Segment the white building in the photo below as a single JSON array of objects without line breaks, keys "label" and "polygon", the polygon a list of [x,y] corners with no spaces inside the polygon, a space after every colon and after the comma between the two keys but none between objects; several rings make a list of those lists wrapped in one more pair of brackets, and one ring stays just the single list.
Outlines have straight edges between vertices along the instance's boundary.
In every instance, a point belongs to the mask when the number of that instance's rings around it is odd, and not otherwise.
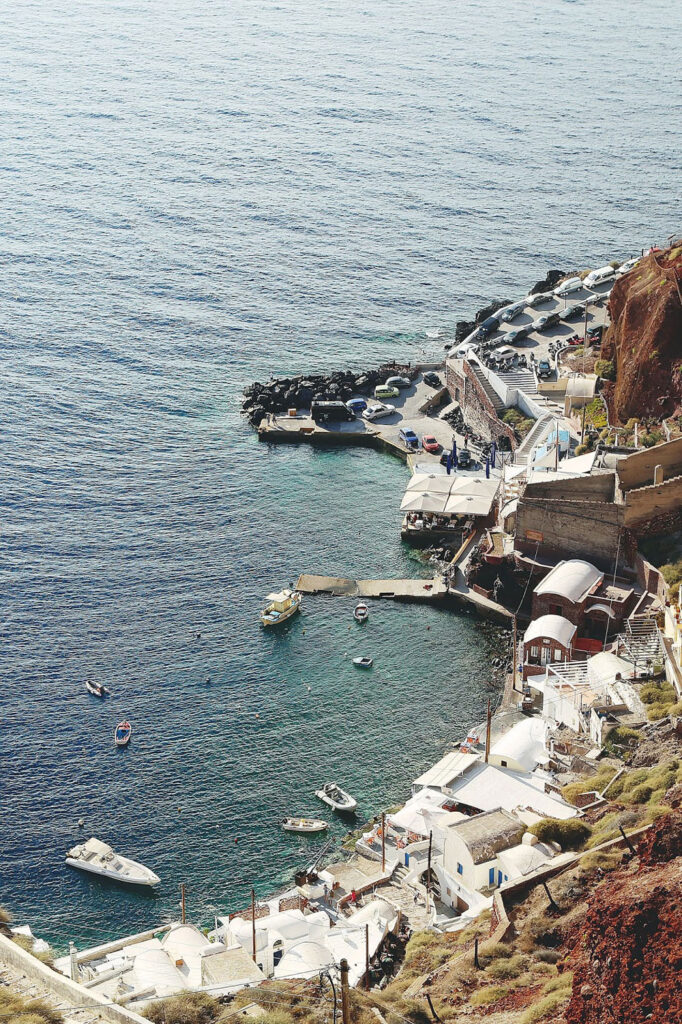
[{"label": "white building", "polygon": [[446,875],[470,891],[497,887],[504,879],[498,864],[498,853],[517,845],[525,832],[525,825],[514,815],[499,807],[454,823],[444,831],[443,869]]}]

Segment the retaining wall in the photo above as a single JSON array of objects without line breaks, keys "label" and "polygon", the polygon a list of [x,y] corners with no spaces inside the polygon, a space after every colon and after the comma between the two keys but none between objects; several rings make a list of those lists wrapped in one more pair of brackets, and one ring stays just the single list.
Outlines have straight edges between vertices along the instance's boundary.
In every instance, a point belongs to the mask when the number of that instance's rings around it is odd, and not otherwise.
[{"label": "retaining wall", "polygon": [[93,1007],[90,1011],[91,1016],[97,1015],[111,1024],[149,1024],[148,1020],[140,1015],[119,1005],[109,1003],[105,998],[51,969],[11,940],[0,934],[0,960],[19,970],[28,978],[49,991],[61,1003],[74,1007]]},{"label": "retaining wall", "polygon": [[677,476],[682,472],[682,437],[654,447],[636,452],[618,463],[617,471],[621,489],[625,491],[653,484],[655,466],[660,465],[664,467],[664,477]]},{"label": "retaining wall", "polygon": [[619,564],[631,564],[631,554],[629,546],[623,543],[619,544],[619,536],[623,523],[624,507],[606,502],[552,500],[528,497],[524,495],[518,505],[515,549],[523,553],[533,556],[537,550],[540,557],[565,558],[583,557],[605,570],[612,566],[618,551]]},{"label": "retaining wall", "polygon": [[625,524],[636,532],[649,534],[671,532],[677,529],[682,521],[682,476],[677,476],[657,485],[651,485],[628,490],[625,495]]},{"label": "retaining wall", "polygon": [[463,360],[449,360],[446,365],[446,384],[452,398],[459,403],[464,418],[468,425],[477,433],[492,440],[499,440],[503,437],[508,439],[512,450],[518,446],[513,429],[499,419],[492,403],[468,362]]}]

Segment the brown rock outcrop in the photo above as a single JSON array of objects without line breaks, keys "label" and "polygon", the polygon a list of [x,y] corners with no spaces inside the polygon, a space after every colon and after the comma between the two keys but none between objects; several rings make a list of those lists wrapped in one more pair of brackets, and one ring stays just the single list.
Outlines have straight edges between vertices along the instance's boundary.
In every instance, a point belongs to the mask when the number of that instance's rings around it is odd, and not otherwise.
[{"label": "brown rock outcrop", "polygon": [[677,412],[682,406],[682,288],[682,244],[662,252],[648,253],[633,270],[616,280],[610,297],[609,306],[612,323],[604,337],[601,358],[614,361],[617,382],[605,390],[612,422],[624,423],[631,417],[660,420]]},{"label": "brown rock outcrop", "polygon": [[596,890],[591,899],[582,937],[569,956],[567,964],[574,972],[573,993],[565,1012],[566,1024],[641,1024],[648,1020],[656,1024],[682,1024],[682,998],[679,985],[679,976],[682,964],[682,814],[677,812],[659,820],[641,844],[638,871],[621,870],[610,875]]}]

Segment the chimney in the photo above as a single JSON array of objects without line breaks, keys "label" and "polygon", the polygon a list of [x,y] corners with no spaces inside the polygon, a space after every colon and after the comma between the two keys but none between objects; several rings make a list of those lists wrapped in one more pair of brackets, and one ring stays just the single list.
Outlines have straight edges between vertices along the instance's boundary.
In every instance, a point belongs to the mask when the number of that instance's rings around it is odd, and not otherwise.
[{"label": "chimney", "polygon": [[654,485],[658,485],[663,483],[664,479],[664,470],[663,466],[659,464],[660,465],[656,465],[654,472]]}]

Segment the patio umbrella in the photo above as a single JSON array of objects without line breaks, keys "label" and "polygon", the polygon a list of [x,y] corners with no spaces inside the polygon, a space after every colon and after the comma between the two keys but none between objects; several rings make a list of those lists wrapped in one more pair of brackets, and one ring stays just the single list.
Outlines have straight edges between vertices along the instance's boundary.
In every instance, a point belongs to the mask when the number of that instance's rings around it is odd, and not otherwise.
[{"label": "patio umbrella", "polygon": [[436,494],[425,492],[406,492],[401,504],[401,510],[407,512],[424,512],[438,514],[442,514],[448,497],[447,493]]}]

